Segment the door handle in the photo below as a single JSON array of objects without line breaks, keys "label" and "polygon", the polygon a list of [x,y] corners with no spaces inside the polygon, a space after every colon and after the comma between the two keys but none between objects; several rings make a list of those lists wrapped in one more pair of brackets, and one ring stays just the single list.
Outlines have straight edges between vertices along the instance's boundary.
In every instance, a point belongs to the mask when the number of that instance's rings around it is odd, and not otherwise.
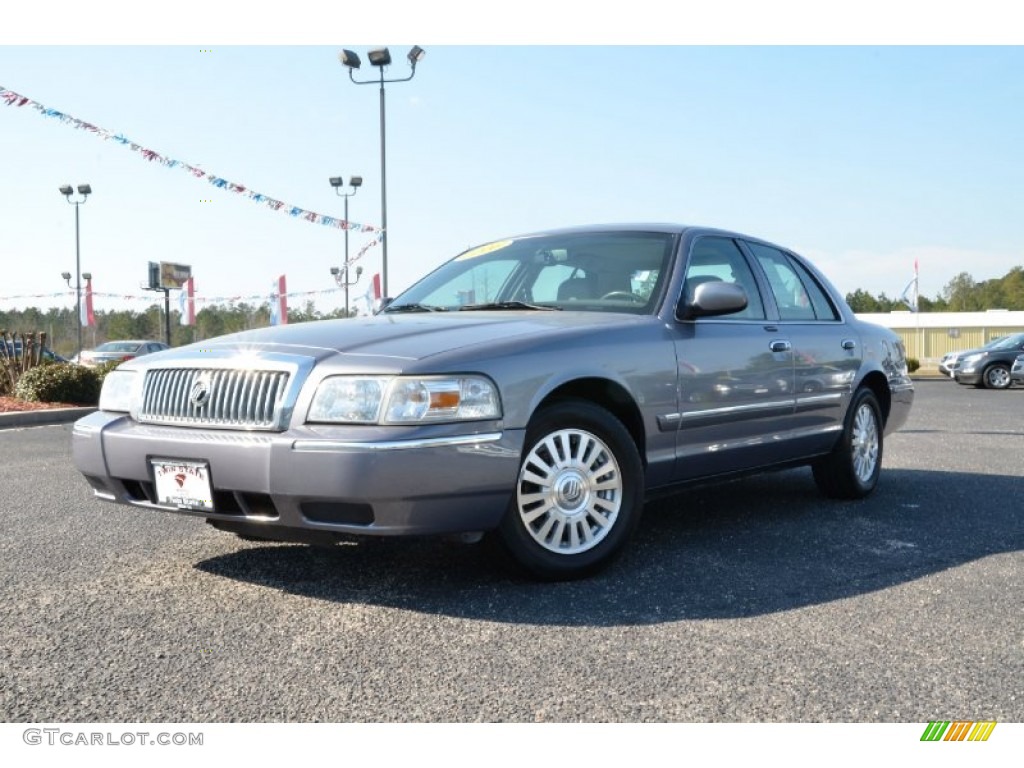
[{"label": "door handle", "polygon": [[842,349],[847,350],[854,350],[856,347],[856,342],[851,339],[844,339],[841,343]]},{"label": "door handle", "polygon": [[784,340],[773,340],[769,345],[771,352],[788,352],[791,348],[791,342]]}]

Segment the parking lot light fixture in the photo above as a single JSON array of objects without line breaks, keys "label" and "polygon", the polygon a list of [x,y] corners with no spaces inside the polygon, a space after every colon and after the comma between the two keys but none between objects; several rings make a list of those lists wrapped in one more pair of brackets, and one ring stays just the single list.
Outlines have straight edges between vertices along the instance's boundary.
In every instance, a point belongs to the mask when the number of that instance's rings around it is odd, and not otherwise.
[{"label": "parking lot light fixture", "polygon": [[379,67],[389,66],[392,62],[388,47],[382,48],[369,51],[367,55],[371,65]]},{"label": "parking lot light fixture", "polygon": [[357,80],[354,73],[362,65],[359,56],[350,50],[344,48],[339,56],[340,62],[347,68],[352,82],[358,84],[379,84],[381,191],[382,294],[388,297],[388,235],[387,212],[386,151],[386,131],[385,84],[409,81],[415,76],[417,63],[423,59],[426,51],[418,45],[412,47],[406,56],[410,66],[410,73],[407,77],[387,79],[384,76],[385,68],[392,64],[392,60],[388,47],[370,50],[367,55],[370,64],[377,67],[379,71],[379,78],[370,80]]},{"label": "parking lot light fixture", "polygon": [[349,281],[348,275],[349,261],[349,198],[355,195],[363,181],[361,176],[351,176],[349,182],[352,192],[343,192],[344,182],[343,177],[330,177],[329,182],[336,194],[344,199],[344,265],[342,269],[332,268],[331,272],[339,286],[344,287],[345,303],[345,317],[349,317],[349,286],[354,284],[358,279],[358,273],[355,281]]},{"label": "parking lot light fixture", "polygon": [[351,69],[359,69],[361,65],[360,57],[354,52],[344,48],[339,56],[339,59],[343,65]]},{"label": "parking lot light fixture", "polygon": [[72,200],[74,190],[71,185],[63,185],[58,189],[65,197],[68,203],[75,206],[75,229],[76,261],[75,278],[77,329],[77,351],[79,355],[82,350],[81,288],[82,277],[80,259],[80,234],[79,211],[80,206],[85,203],[92,190],[90,184],[79,184],[76,191],[81,195],[81,200]]}]

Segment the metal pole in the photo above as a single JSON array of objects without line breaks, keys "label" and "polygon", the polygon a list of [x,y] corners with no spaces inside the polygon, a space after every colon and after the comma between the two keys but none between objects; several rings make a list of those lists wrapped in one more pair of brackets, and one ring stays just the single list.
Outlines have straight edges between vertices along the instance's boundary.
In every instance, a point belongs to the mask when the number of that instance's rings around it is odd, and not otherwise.
[{"label": "metal pole", "polygon": [[348,276],[349,254],[349,216],[348,197],[347,193],[344,197],[344,213],[345,221],[344,240],[345,244],[344,267],[344,274],[345,313],[345,317],[349,318],[349,281]]},{"label": "metal pole", "polygon": [[163,291],[165,295],[165,342],[169,347],[171,344],[170,315],[169,288],[164,288]]},{"label": "metal pole", "polygon": [[381,160],[382,230],[382,296],[388,297],[388,244],[387,214],[386,173],[385,107],[384,68],[380,66],[380,126]]},{"label": "metal pole", "polygon": [[76,260],[76,302],[77,324],[77,341],[79,360],[83,348],[82,337],[83,333],[81,309],[81,280],[80,257],[79,216],[79,203],[74,203],[75,207]]}]

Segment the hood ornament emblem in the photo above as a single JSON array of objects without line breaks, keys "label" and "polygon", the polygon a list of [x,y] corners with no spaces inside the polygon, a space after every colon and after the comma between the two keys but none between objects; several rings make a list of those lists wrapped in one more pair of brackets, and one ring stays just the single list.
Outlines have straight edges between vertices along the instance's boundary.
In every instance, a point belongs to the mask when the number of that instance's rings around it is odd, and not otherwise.
[{"label": "hood ornament emblem", "polygon": [[207,377],[202,376],[193,383],[189,392],[189,403],[196,408],[201,408],[208,403],[212,395],[210,382]]}]

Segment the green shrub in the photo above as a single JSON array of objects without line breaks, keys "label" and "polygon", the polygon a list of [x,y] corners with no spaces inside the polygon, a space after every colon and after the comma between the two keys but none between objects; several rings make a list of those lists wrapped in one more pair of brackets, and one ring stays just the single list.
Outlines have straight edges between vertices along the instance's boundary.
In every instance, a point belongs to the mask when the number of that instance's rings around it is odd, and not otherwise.
[{"label": "green shrub", "polygon": [[6,396],[13,393],[18,380],[25,372],[35,366],[49,362],[45,355],[47,336],[45,332],[31,332],[27,333],[2,329],[0,333],[0,396]]},{"label": "green shrub", "polygon": [[67,403],[89,406],[97,406],[101,385],[101,378],[94,369],[72,364],[54,364],[35,367],[23,373],[16,384],[14,391],[15,396],[25,400],[38,402]]},{"label": "green shrub", "polygon": [[906,359],[908,371],[910,373],[917,371],[920,367],[920,361],[916,358],[911,357],[907,357]]}]

